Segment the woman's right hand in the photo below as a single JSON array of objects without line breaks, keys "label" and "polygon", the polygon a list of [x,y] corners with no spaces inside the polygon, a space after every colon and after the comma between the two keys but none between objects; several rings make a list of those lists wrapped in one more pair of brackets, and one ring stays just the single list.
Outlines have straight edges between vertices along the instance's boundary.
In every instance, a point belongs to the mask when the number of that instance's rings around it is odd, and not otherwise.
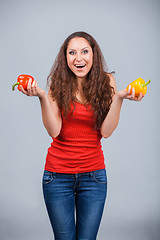
[{"label": "woman's right hand", "polygon": [[38,87],[38,84],[36,80],[35,79],[31,85],[31,81],[30,79],[27,86],[27,90],[23,90],[25,89],[21,86],[20,87],[21,92],[28,96],[38,96],[40,99],[44,97],[46,94],[44,90]]}]

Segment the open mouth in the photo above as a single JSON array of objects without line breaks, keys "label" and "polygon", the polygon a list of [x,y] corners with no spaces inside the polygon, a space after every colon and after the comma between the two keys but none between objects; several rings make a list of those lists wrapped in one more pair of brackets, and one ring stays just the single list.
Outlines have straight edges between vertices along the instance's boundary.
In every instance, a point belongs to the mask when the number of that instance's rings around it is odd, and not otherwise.
[{"label": "open mouth", "polygon": [[81,64],[75,64],[76,69],[77,68],[81,68],[80,69],[85,67],[87,65],[85,64],[81,65],[83,64],[79,65]]}]

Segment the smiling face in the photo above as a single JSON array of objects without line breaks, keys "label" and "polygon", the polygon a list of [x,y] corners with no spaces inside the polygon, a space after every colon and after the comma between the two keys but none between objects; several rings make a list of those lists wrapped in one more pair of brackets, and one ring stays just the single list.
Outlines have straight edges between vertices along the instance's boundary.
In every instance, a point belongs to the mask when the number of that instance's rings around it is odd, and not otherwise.
[{"label": "smiling face", "polygon": [[91,47],[88,41],[84,38],[78,37],[76,37],[70,40],[68,45],[66,54],[68,67],[69,67],[71,71],[75,74],[77,78],[85,78],[90,70],[92,66],[93,62],[93,52]]}]

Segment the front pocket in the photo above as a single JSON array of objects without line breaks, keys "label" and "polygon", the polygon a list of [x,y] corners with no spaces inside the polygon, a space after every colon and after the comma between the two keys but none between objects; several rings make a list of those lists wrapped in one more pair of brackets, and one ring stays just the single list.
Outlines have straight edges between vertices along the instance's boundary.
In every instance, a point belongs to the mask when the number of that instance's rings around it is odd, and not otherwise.
[{"label": "front pocket", "polygon": [[101,172],[95,172],[93,175],[93,179],[96,181],[94,182],[101,183],[105,183],[103,184],[107,183],[107,176],[105,171]]},{"label": "front pocket", "polygon": [[44,185],[51,183],[53,181],[54,177],[52,173],[53,172],[46,171],[45,169],[43,176],[43,181],[42,181]]}]

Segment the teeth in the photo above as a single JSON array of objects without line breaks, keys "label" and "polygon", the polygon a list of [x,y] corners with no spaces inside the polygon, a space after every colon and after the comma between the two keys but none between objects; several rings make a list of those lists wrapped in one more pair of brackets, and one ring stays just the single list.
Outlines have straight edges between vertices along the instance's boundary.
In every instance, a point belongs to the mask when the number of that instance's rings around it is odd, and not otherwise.
[{"label": "teeth", "polygon": [[85,65],[86,64],[82,65],[77,65],[77,64],[74,66],[79,67],[84,67]]}]

